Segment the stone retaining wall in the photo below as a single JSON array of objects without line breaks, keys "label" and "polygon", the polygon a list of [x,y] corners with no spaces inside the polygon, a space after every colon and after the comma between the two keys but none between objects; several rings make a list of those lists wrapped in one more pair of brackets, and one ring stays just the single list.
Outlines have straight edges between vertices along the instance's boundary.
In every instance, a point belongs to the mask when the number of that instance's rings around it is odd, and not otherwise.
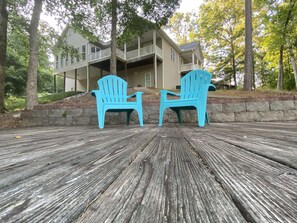
[{"label": "stone retaining wall", "polygon": [[[283,100],[263,100],[253,101],[245,99],[238,99],[210,100],[207,106],[209,117],[211,122],[251,122],[293,120],[297,120],[297,100],[295,99]],[[97,125],[97,112],[96,107],[76,108],[78,107],[61,107],[61,108],[37,106],[33,111],[24,111],[21,116],[23,121],[23,126],[47,126],[88,125]],[[159,103],[151,103],[143,105],[144,121],[145,124],[157,124],[159,115]],[[105,120],[106,124],[124,124],[126,121],[125,113],[107,113]],[[194,111],[182,111],[183,122],[197,122],[197,113]],[[177,122],[177,118],[174,112],[169,109],[167,109],[165,113],[163,122]],[[136,112],[134,111],[131,116],[131,124],[138,124],[138,117]]]}]

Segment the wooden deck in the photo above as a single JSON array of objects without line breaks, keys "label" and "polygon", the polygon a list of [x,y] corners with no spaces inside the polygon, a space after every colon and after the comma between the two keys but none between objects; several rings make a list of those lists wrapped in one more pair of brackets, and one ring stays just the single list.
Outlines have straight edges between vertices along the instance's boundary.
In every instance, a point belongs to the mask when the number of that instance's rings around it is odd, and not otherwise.
[{"label": "wooden deck", "polygon": [[180,126],[176,124],[159,128],[155,125],[147,125],[143,128],[136,126],[108,126],[103,130],[93,127],[45,127],[0,131],[0,222],[96,222],[214,222],[297,222],[297,122],[263,123],[233,123],[213,124],[202,129],[192,125]]}]

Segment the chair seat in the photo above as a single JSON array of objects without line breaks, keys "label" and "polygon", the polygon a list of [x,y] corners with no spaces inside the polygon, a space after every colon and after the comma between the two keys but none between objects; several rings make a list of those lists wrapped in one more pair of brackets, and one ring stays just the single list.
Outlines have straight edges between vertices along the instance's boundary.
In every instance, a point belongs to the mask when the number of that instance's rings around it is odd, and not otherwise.
[{"label": "chair seat", "polygon": [[[131,113],[136,110],[138,114],[140,126],[143,126],[142,102],[142,96],[143,92],[137,92],[132,95],[127,95],[127,82],[120,78],[114,75],[108,75],[98,80],[99,90],[93,90],[92,95],[96,97],[98,120],[99,128],[104,128],[105,112],[127,112],[127,125],[129,125],[130,117]],[[127,101],[127,98],[137,97],[135,101]]]},{"label": "chair seat", "polygon": [[[161,91],[160,105],[159,122],[159,126],[162,126],[163,117],[165,109],[169,108],[176,112],[180,124],[182,123],[182,119],[181,110],[189,110],[196,109],[197,111],[198,123],[199,127],[204,127],[206,121],[208,124],[208,118],[206,110],[207,96],[208,90],[212,91],[216,90],[214,86],[210,84],[211,78],[212,75],[206,71],[202,70],[193,70],[184,76],[181,80],[181,93],[179,94],[172,92],[164,90]],[[166,97],[170,95],[180,96],[179,99],[168,100]]]}]

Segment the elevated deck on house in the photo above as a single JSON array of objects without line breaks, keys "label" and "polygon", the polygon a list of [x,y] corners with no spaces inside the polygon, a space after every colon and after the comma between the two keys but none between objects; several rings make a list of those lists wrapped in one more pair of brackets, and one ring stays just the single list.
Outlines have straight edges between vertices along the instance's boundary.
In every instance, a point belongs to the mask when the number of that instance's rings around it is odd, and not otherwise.
[{"label": "elevated deck on house", "polygon": [[169,124],[160,129],[155,125],[147,125],[143,128],[136,126],[107,126],[103,131],[94,126],[64,127],[41,127],[0,131],[0,222],[155,222],[297,222],[297,122],[263,122],[261,123],[217,123],[199,129],[195,124],[182,125]]}]

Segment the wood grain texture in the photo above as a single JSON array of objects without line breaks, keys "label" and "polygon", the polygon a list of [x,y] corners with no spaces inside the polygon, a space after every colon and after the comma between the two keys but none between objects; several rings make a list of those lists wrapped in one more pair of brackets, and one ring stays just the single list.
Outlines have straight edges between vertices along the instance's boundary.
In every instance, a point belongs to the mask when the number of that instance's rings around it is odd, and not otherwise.
[{"label": "wood grain texture", "polygon": [[[0,169],[1,176],[0,181],[0,219],[4,222],[71,222],[77,218],[80,214],[98,194],[102,193],[121,173],[158,132],[156,129],[142,128],[126,128],[124,132],[119,128],[117,130],[111,129],[100,131],[97,129],[90,130],[78,128],[60,128],[55,131],[52,127],[49,131],[45,131],[43,135],[39,130],[33,131],[17,132],[17,134],[22,136],[17,146],[15,143],[8,143],[9,151],[5,156],[1,156],[1,159],[10,159]],[[10,134],[6,134],[6,137],[13,139],[15,133]],[[55,142],[56,146],[48,146]],[[31,147],[29,137],[33,143]],[[35,140],[39,142],[35,144]]]},{"label": "wood grain texture", "polygon": [[145,222],[296,222],[297,216],[297,137],[297,122],[283,122],[279,123],[217,123],[200,129],[195,124],[182,126],[174,124],[159,128],[154,125],[147,125],[143,128],[136,126],[110,126],[102,130],[95,127],[48,127],[30,128],[0,131],[0,222]]},{"label": "wood grain texture", "polygon": [[114,183],[101,195],[96,200],[81,217],[77,222],[245,222],[245,220],[230,198],[224,191],[211,175],[197,155],[193,152],[184,138],[182,137],[178,128],[164,128],[158,135],[138,156]]},{"label": "wood grain texture", "polygon": [[[254,132],[255,124],[251,125],[241,124],[241,128],[236,128],[237,131],[230,130],[230,125],[221,124],[219,125],[213,125],[211,128],[200,130],[196,128],[183,128],[182,132],[197,153],[201,156],[205,163],[211,170],[221,184],[231,195],[234,201],[247,220],[254,222],[296,222],[297,216],[297,172],[295,168],[291,168],[275,161],[276,156],[282,156],[281,152],[276,155],[276,148],[284,152],[285,159],[281,159],[289,163],[295,162],[296,156],[289,157],[281,143],[276,142],[270,146],[271,152],[269,150],[269,145],[264,143],[261,146],[261,137],[265,142],[270,135],[270,131],[284,139],[286,135],[291,140],[293,135],[290,128],[280,128],[278,132],[276,124],[273,129],[267,128],[265,134],[263,129],[259,124],[260,132]],[[240,133],[245,135],[251,140],[245,140],[239,137]],[[293,148],[293,144],[289,143],[292,147],[292,153],[295,154],[297,147]],[[257,135],[257,140],[252,140],[252,135]],[[290,126],[295,125],[297,124],[293,122]],[[261,154],[260,157],[257,153]]]}]

